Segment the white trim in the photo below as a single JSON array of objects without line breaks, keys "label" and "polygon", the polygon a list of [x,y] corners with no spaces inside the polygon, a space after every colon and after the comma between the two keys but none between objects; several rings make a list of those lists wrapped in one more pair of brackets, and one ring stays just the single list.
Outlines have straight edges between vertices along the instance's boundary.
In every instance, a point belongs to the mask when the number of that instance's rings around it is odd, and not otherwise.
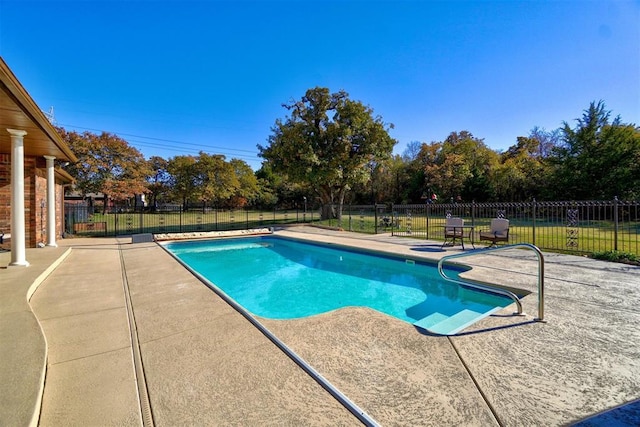
[{"label": "white trim", "polygon": [[24,136],[28,133],[23,130],[7,129],[11,137],[11,232],[12,236],[11,243],[11,261],[9,266],[28,266],[29,264],[26,258],[26,246],[25,209],[24,200],[25,196],[24,179]]},{"label": "white trim", "polygon": [[55,193],[54,156],[42,156],[46,159],[47,181],[47,196],[46,200],[47,212],[47,218],[46,229],[47,241],[46,246],[57,247],[56,238],[56,212]]}]

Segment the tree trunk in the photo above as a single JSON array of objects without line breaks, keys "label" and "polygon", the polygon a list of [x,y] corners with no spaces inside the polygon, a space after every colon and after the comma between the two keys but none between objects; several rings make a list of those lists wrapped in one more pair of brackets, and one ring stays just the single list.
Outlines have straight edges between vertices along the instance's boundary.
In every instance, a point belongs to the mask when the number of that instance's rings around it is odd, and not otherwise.
[{"label": "tree trunk", "polygon": [[342,187],[339,189],[338,196],[338,207],[336,216],[339,222],[340,220],[341,222],[343,209],[344,200],[347,189],[346,187]]},{"label": "tree trunk", "polygon": [[326,187],[321,187],[318,192],[319,192],[322,207],[321,208],[321,220],[326,220],[334,218],[333,201],[333,195],[331,189]]},{"label": "tree trunk", "polygon": [[333,218],[333,207],[332,203],[324,203],[324,201],[322,205],[321,216],[321,220],[325,220]]}]

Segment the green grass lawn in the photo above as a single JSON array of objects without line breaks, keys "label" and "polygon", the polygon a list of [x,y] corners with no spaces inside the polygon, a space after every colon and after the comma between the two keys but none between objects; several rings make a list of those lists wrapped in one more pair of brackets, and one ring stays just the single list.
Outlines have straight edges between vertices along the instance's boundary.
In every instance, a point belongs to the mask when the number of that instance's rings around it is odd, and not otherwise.
[{"label": "green grass lawn", "polygon": [[[350,215],[343,215],[341,220],[333,219],[320,221],[317,212],[285,211],[264,211],[226,210],[201,212],[203,211],[148,213],[94,214],[91,218],[91,222],[104,224],[92,230],[80,230],[76,234],[94,234],[113,235],[117,234],[206,231],[267,227],[278,224],[310,222],[320,225],[369,234],[391,232],[399,236],[408,236],[439,241],[444,239],[445,218],[441,217],[426,217],[422,215],[409,216],[405,215],[395,217],[380,214],[376,217],[373,212],[362,212]],[[537,222],[535,227],[530,223],[526,223],[511,219],[509,241],[513,243],[531,243],[545,250],[578,253],[590,253],[616,250],[640,255],[640,241],[639,237],[640,223],[625,223],[625,226],[617,231],[617,248],[614,243],[616,237],[612,222],[602,221],[583,222],[572,228],[556,222]],[[474,241],[478,243],[478,234],[480,230],[489,230],[490,218],[477,218],[474,222]],[[465,225],[472,222],[466,219]],[[387,224],[382,220],[387,217]]]},{"label": "green grass lawn", "polygon": [[[510,225],[509,243],[529,243],[534,244],[542,249],[566,252],[590,253],[595,252],[617,250],[640,255],[640,239],[638,231],[638,224],[631,224],[617,231],[617,249],[615,245],[616,235],[611,222],[604,221],[579,223],[576,227],[569,227],[552,222],[538,222],[535,227],[531,224],[519,223],[513,220]],[[444,234],[445,218],[429,218],[414,216],[409,220],[405,217],[400,217],[399,226],[393,229],[394,234],[440,241],[444,241]],[[375,220],[373,216],[360,216],[350,219],[342,219],[342,229],[359,232],[373,233],[375,229]],[[479,230],[490,230],[490,219],[476,219],[474,223],[474,241],[479,243]],[[391,232],[392,228],[385,228],[379,223],[377,232]],[[323,221],[325,225],[338,226],[337,220]]]},{"label": "green grass lawn", "polygon": [[[252,211],[238,210],[236,211],[211,211],[203,212],[199,211],[177,212],[143,213],[138,212],[128,213],[105,214],[97,213],[91,216],[90,222],[97,224],[102,223],[106,228],[106,235],[124,234],[148,232],[169,232],[208,231],[260,227],[286,223],[301,222],[308,222],[317,217],[317,213],[307,213],[292,211]],[[91,234],[95,230],[86,230],[84,234]],[[97,230],[104,230],[105,228],[101,226],[93,229]]]}]

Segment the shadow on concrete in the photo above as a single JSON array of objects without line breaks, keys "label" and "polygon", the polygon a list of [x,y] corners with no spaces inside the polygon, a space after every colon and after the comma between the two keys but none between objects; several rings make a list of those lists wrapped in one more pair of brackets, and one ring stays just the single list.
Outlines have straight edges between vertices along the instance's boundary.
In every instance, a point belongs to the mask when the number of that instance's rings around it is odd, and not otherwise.
[{"label": "shadow on concrete", "polygon": [[[426,336],[437,337],[455,337],[473,335],[499,330],[512,328],[520,326],[528,325],[538,323],[535,319],[526,321],[505,325],[465,332],[461,332],[451,335],[443,335],[431,332],[416,326],[415,327],[416,331],[422,335]],[[514,315],[499,315],[497,316],[503,317],[514,317]],[[492,315],[490,317],[496,316],[496,315]]]},{"label": "shadow on concrete", "polygon": [[411,248],[412,251],[423,252],[447,252],[440,246],[442,245],[434,244],[425,244],[427,245],[422,245],[414,247]]}]

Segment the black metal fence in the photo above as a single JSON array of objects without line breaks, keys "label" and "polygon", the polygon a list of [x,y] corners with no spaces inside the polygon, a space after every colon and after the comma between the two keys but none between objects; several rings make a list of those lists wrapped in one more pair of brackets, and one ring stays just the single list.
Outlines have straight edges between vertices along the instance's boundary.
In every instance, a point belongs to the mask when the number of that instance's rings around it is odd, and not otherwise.
[{"label": "black metal fence", "polygon": [[167,205],[155,209],[114,207],[106,210],[100,206],[95,207],[84,204],[65,204],[65,233],[73,235],[112,236],[145,233],[205,232],[210,231],[236,230],[267,227],[279,224],[304,223],[315,221],[319,219],[317,211],[289,210],[274,209],[269,211],[262,211],[246,209],[237,209],[233,210],[209,208],[185,209],[179,205]]},{"label": "black metal fence", "polygon": [[[312,223],[362,233],[378,233],[389,232],[395,236],[420,238],[439,241],[444,239],[444,225],[447,217],[463,217],[474,241],[480,231],[489,229],[491,218],[502,217],[510,220],[509,243],[531,243],[542,249],[575,253],[590,253],[611,250],[626,251],[640,256],[640,201],[623,201],[615,199],[608,201],[496,203],[443,203],[412,205],[345,205],[341,214],[322,221],[320,213],[324,209],[276,209],[265,211],[246,209],[233,210],[208,208],[184,209],[178,205],[163,206],[153,211],[145,209],[113,208],[104,212],[102,207],[69,204],[65,206],[66,234],[110,236],[148,232],[157,233],[234,230],[297,223]],[[337,212],[335,205],[324,212]]]},{"label": "black metal fence", "polygon": [[495,203],[466,203],[411,205],[396,205],[392,207],[394,227],[393,234],[399,236],[409,236],[435,240],[443,240],[446,217],[459,217],[464,219],[465,225],[469,225],[473,237],[477,238],[479,231],[489,229],[492,218],[509,218],[509,243],[531,243],[543,249],[558,251],[580,253],[591,253],[612,250],[628,252],[640,255],[640,201],[623,201],[615,199],[610,201],[551,202]]}]

